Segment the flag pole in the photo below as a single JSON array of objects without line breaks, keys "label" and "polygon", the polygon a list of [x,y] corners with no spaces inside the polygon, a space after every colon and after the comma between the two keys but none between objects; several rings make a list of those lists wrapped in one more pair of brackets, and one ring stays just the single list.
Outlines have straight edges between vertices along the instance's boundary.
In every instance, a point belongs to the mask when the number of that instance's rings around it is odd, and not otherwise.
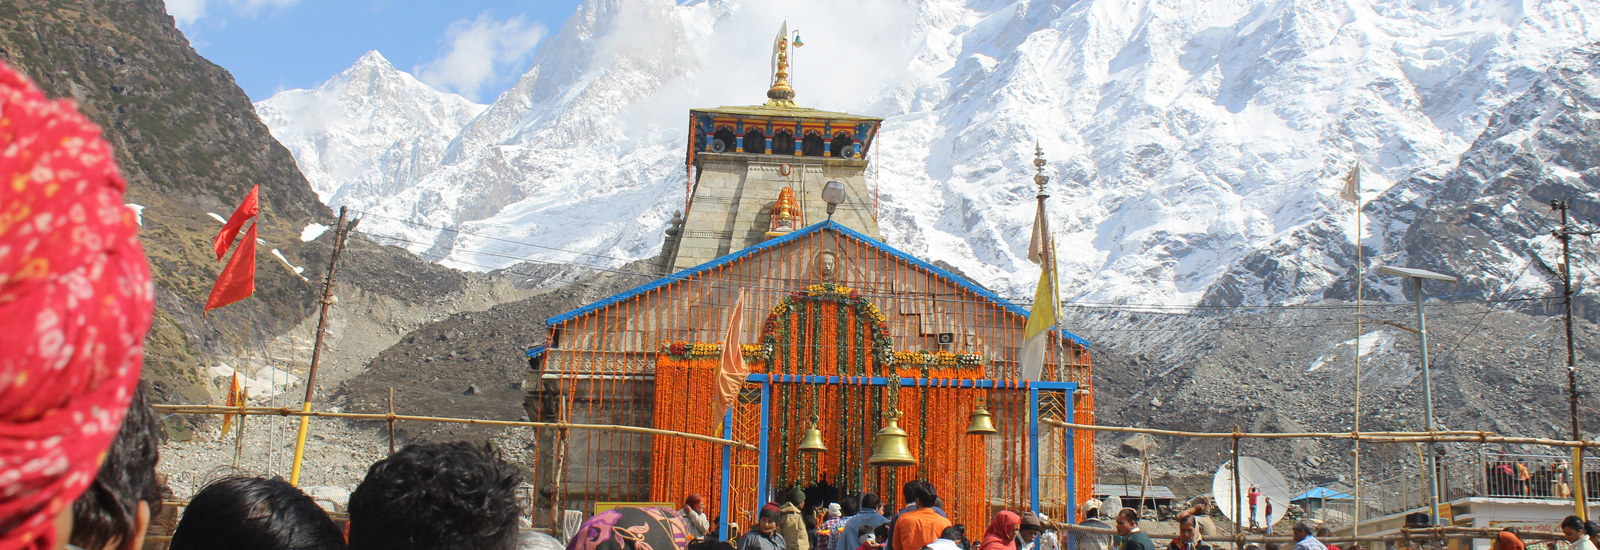
[{"label": "flag pole", "polygon": [[[325,333],[326,317],[330,307],[337,301],[332,292],[335,269],[349,231],[356,225],[356,221],[345,224],[347,207],[341,207],[331,256],[325,281],[320,313],[312,355],[306,381],[306,393],[301,412],[310,412],[315,390],[315,380]],[[289,484],[298,486],[307,435],[309,416],[300,416]]]},{"label": "flag pole", "polygon": [[[1357,252],[1356,274],[1357,278],[1357,291],[1355,299],[1356,323],[1355,349],[1353,351],[1354,393],[1353,407],[1354,419],[1354,432],[1359,434],[1361,430],[1361,369],[1360,365],[1362,332],[1361,328],[1362,296],[1364,291],[1363,262],[1364,248],[1362,244],[1361,215],[1361,203],[1359,193],[1360,165],[1357,161],[1350,176],[1354,182],[1354,213],[1356,229],[1355,241]],[[1356,438],[1354,442],[1353,458],[1355,505],[1353,512],[1352,536],[1359,536],[1360,525],[1363,507],[1360,462],[1360,439]]]}]

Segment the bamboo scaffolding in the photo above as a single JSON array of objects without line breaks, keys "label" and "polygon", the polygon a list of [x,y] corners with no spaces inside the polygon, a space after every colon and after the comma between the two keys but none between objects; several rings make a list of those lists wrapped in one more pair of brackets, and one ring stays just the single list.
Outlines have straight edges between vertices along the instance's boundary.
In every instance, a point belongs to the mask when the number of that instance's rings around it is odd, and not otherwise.
[{"label": "bamboo scaffolding", "polygon": [[286,416],[337,418],[364,420],[441,422],[477,425],[591,430],[680,437],[735,447],[742,450],[759,451],[757,446],[747,443],[704,435],[645,427],[602,424],[580,424],[560,422],[535,422],[386,414],[346,413],[295,410],[285,407],[238,407],[195,405],[176,405],[156,404],[151,407],[158,412],[169,414],[247,414]]},{"label": "bamboo scaffolding", "polygon": [[[1497,527],[1482,528],[1449,526],[1426,528],[1400,528],[1397,534],[1317,537],[1317,541],[1339,543],[1369,541],[1401,541],[1455,539],[1491,539],[1496,537],[1502,529]],[[1045,527],[1060,531],[1107,535],[1116,535],[1115,529],[1088,527],[1076,524],[1052,521],[1041,521]],[[1269,535],[1250,534],[1229,538],[1247,543],[1295,543],[1291,535]],[[1561,534],[1532,531],[1522,531],[1518,537],[1525,541],[1565,541]]]},{"label": "bamboo scaffolding", "polygon": [[1500,436],[1492,432],[1463,430],[1456,431],[1408,432],[1295,432],[1273,433],[1193,432],[1131,427],[1077,424],[1050,419],[1041,419],[1042,423],[1063,429],[1133,433],[1180,437],[1226,439],[1230,438],[1277,439],[1312,438],[1358,440],[1371,443],[1400,443],[1445,442],[1519,444],[1579,448],[1600,448],[1600,441],[1577,441],[1530,437]]}]

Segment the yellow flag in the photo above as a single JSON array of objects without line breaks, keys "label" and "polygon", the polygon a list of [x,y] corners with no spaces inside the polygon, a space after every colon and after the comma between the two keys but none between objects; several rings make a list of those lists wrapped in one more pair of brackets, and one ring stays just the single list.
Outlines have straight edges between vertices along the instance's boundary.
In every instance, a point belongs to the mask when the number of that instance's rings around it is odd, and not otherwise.
[{"label": "yellow flag", "polygon": [[[238,406],[240,401],[239,397],[240,391],[240,387],[237,372],[234,372],[230,386],[225,401],[225,405],[231,407]],[[222,432],[225,437],[231,426],[232,414],[225,414],[223,418]]]}]

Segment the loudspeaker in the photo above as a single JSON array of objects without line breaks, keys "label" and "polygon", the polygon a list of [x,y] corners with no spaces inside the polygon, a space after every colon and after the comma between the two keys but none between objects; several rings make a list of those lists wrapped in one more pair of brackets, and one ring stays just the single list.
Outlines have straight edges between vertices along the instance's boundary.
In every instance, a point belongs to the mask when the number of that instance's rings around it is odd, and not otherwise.
[{"label": "loudspeaker", "polygon": [[850,159],[854,159],[857,155],[853,147],[851,147],[844,150],[841,155],[842,158]]},{"label": "loudspeaker", "polygon": [[940,345],[952,345],[955,341],[955,334],[948,332],[937,334],[937,343]]},{"label": "loudspeaker", "polygon": [[725,152],[728,148],[727,144],[723,141],[719,139],[716,139],[712,141],[710,148],[712,152],[717,153],[721,153]]}]

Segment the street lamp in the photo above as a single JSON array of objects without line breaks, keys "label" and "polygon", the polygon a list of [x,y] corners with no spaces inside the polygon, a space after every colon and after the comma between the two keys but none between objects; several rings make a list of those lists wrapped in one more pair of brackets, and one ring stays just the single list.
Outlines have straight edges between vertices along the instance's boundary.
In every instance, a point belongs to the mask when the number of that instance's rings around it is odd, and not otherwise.
[{"label": "street lamp", "polygon": [[[1431,377],[1427,334],[1423,304],[1423,280],[1428,279],[1452,283],[1459,281],[1456,277],[1419,269],[1387,266],[1379,266],[1378,272],[1411,280],[1413,284],[1417,314],[1417,326],[1414,330],[1401,327],[1419,335],[1421,350],[1421,364],[1424,381],[1424,389],[1426,429],[1432,434],[1435,428],[1431,392]],[[1438,526],[1440,518],[1439,509],[1440,492],[1437,463],[1437,441],[1430,439],[1427,457],[1431,525]]]},{"label": "street lamp", "polygon": [[821,197],[823,201],[827,203],[826,210],[830,221],[838,205],[843,203],[846,197],[844,184],[837,180],[829,180],[824,185],[821,192]]}]

